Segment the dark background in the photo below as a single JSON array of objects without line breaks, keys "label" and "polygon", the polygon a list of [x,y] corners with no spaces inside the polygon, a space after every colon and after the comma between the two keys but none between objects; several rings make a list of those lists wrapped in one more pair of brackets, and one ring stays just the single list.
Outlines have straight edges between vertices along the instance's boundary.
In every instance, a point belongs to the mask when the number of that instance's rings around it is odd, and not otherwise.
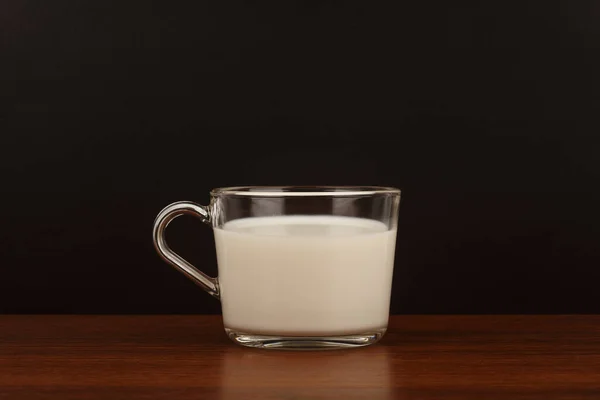
[{"label": "dark background", "polygon": [[[210,187],[250,184],[355,184],[399,186],[403,191],[392,302],[393,313],[600,313],[600,164],[599,157],[600,7],[596,1],[406,1],[384,2],[346,1],[212,1],[0,1],[0,86],[3,104],[0,113],[2,189],[0,215],[0,313],[218,313],[220,304],[158,258],[151,245],[151,226],[156,213],[169,202],[186,199],[206,203]],[[190,218],[177,220],[169,231],[172,247],[204,270],[217,274],[211,229]]]}]

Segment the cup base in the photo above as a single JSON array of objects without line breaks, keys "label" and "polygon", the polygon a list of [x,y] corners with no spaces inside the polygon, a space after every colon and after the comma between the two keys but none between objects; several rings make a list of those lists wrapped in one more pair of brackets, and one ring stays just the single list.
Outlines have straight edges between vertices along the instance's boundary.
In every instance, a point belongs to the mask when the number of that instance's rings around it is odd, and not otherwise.
[{"label": "cup base", "polygon": [[325,350],[344,349],[368,346],[377,342],[382,338],[386,331],[385,328],[379,330],[363,333],[348,335],[326,336],[291,336],[263,335],[239,332],[225,327],[226,334],[233,342],[243,346],[255,348],[268,349],[291,350]]}]

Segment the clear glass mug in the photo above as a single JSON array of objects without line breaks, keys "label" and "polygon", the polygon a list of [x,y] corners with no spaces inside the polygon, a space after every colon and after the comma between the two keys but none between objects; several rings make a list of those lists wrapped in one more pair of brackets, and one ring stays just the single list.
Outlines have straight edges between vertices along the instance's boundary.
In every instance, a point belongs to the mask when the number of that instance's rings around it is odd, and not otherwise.
[{"label": "clear glass mug", "polygon": [[[384,335],[388,324],[400,193],[400,189],[384,187],[345,187],[329,186],[307,187],[256,187],[219,188],[212,190],[210,205],[206,206],[186,201],[170,204],[159,213],[154,223],[153,236],[155,248],[161,257],[209,293],[221,301],[224,327],[227,334],[235,343],[249,347],[306,349],[359,347],[375,343]],[[218,263],[218,278],[209,277],[171,250],[165,240],[165,228],[175,218],[183,214],[194,215],[213,227]]]}]

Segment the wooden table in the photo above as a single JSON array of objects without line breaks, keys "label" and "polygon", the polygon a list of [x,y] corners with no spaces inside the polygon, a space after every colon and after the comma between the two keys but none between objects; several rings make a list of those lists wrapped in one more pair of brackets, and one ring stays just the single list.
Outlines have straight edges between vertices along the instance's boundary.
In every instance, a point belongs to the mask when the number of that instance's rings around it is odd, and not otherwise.
[{"label": "wooden table", "polygon": [[394,316],[388,334],[379,344],[361,349],[309,352],[261,350],[238,347],[225,337],[219,316],[0,316],[0,399],[174,399],[412,399],[501,400],[516,399],[600,399],[600,316]]}]

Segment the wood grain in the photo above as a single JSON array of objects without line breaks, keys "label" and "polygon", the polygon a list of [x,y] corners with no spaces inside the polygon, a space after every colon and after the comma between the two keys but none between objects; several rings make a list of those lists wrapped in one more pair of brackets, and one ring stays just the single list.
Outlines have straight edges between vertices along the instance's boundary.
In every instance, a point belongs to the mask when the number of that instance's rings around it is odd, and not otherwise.
[{"label": "wood grain", "polygon": [[422,399],[481,400],[530,399],[600,399],[600,316],[392,316],[389,332],[379,344],[360,349],[313,352],[270,351],[242,348],[230,342],[225,336],[218,316],[0,316],[0,399],[179,399]]}]

